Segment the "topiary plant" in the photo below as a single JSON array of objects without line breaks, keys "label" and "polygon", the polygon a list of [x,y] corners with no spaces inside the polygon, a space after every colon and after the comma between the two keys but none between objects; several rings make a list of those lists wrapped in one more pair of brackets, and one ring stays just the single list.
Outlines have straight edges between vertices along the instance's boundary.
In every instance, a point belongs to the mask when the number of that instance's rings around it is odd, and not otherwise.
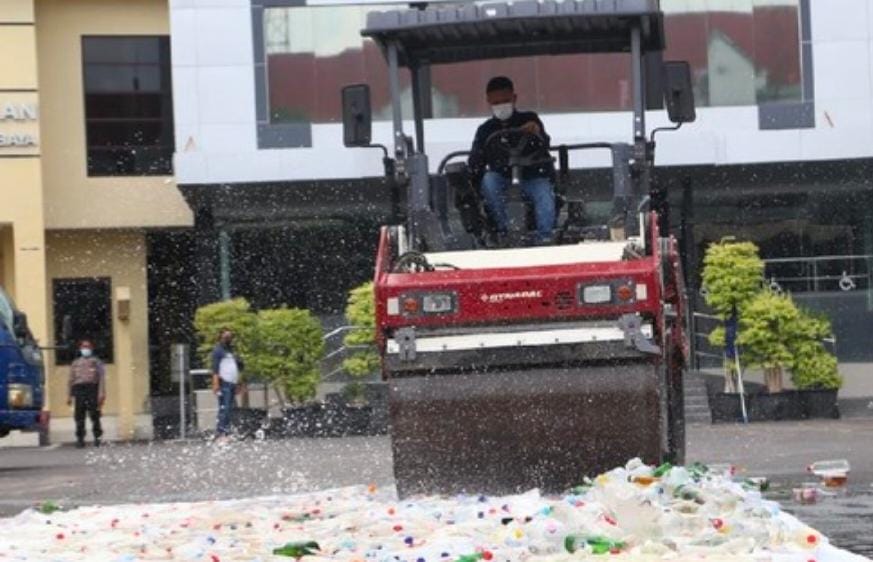
[{"label": "topiary plant", "polygon": [[723,320],[731,315],[735,308],[740,313],[761,290],[763,280],[764,264],[758,254],[758,247],[750,242],[724,241],[712,244],[707,248],[702,276],[703,286],[706,292],[705,301]]},{"label": "topiary plant", "polygon": [[320,362],[324,353],[324,345],[321,325],[308,310],[283,308],[272,310],[262,310],[257,315],[257,322],[249,338],[247,364],[251,370],[268,381],[276,388],[281,389],[285,397],[293,402],[303,402],[314,397],[321,377]]},{"label": "topiary plant", "polygon": [[791,368],[791,376],[793,384],[800,390],[838,390],[842,385],[843,381],[838,371],[838,361],[823,345],[822,340],[832,334],[830,322],[827,318],[801,310],[802,321],[799,330],[801,337],[793,349],[794,358]]},{"label": "topiary plant", "polygon": [[792,382],[799,390],[837,390],[842,387],[843,380],[838,371],[838,363],[836,357],[826,351],[822,346],[818,346],[821,348],[814,351],[796,356],[791,373]]},{"label": "topiary plant", "polygon": [[343,361],[343,369],[356,380],[346,385],[344,393],[350,401],[360,401],[363,397],[363,386],[360,380],[374,373],[380,367],[380,359],[375,350],[375,314],[374,287],[372,282],[367,282],[351,290],[349,294],[345,314],[349,324],[354,328],[344,337],[344,344],[351,348],[360,348],[355,353]]},{"label": "topiary plant", "polygon": [[244,359],[248,351],[248,341],[252,330],[257,321],[255,313],[251,311],[249,303],[242,297],[230,300],[217,302],[200,307],[195,311],[194,326],[198,339],[197,355],[208,369],[210,355],[216,343],[220,331],[225,328],[229,329],[235,334],[234,345]]},{"label": "topiary plant", "polygon": [[760,366],[764,369],[768,390],[772,392],[781,392],[783,385],[783,370],[794,366],[797,352],[811,343],[820,342],[819,334],[821,327],[820,322],[803,313],[795,304],[791,297],[764,290],[757,295],[747,306],[740,320],[741,327],[738,342],[743,348],[747,364]]}]

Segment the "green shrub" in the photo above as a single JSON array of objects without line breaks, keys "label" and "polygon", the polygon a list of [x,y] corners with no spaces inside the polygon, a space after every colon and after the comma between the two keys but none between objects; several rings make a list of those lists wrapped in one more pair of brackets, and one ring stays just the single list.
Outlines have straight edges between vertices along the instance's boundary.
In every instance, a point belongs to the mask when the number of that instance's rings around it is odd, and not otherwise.
[{"label": "green shrub", "polygon": [[797,388],[803,390],[838,390],[843,385],[843,380],[838,371],[838,363],[836,358],[825,350],[820,343],[809,347],[804,351],[799,352],[794,361],[791,375],[792,381]]},{"label": "green shrub", "polygon": [[316,318],[307,310],[282,308],[273,310],[262,310],[257,315],[257,320],[248,342],[247,368],[283,391],[285,397],[294,402],[303,402],[314,397],[320,380],[320,362],[324,353],[324,346],[322,329]]},{"label": "green shrub", "polygon": [[[344,344],[349,347],[357,347],[361,348],[343,361],[343,368],[348,374],[357,379],[363,379],[377,371],[380,365],[380,359],[375,350],[376,331],[375,324],[375,309],[374,286],[372,282],[367,282],[351,290],[349,294],[345,314],[348,322],[353,328],[344,338]],[[362,383],[358,380],[345,385],[344,392],[345,396],[351,401],[360,401],[363,396],[363,388]]]},{"label": "green shrub", "polygon": [[801,310],[802,321],[798,329],[801,338],[793,349],[794,357],[791,369],[791,378],[796,388],[803,390],[835,390],[841,388],[843,381],[838,371],[838,361],[824,346],[822,340],[832,335],[831,324],[826,317]]},{"label": "green shrub", "polygon": [[781,295],[768,291],[762,291],[748,303],[743,314],[740,318],[740,328],[737,342],[742,347],[746,363],[768,369],[780,369],[792,365],[793,351],[799,343],[797,339],[801,332],[800,327],[802,320],[800,312],[790,297],[786,295]]},{"label": "green shrub", "polygon": [[706,290],[706,303],[722,318],[729,317],[734,308],[741,312],[761,290],[763,280],[764,264],[758,254],[758,247],[750,242],[724,241],[712,244],[707,248],[702,276],[703,286]]},{"label": "green shrub", "polygon": [[247,355],[250,334],[256,323],[256,315],[251,311],[249,303],[243,298],[234,299],[208,304],[197,309],[194,318],[194,326],[198,341],[197,354],[205,366],[209,367],[210,355],[217,342],[220,331],[225,328],[230,329],[235,335],[234,346],[245,359]]}]

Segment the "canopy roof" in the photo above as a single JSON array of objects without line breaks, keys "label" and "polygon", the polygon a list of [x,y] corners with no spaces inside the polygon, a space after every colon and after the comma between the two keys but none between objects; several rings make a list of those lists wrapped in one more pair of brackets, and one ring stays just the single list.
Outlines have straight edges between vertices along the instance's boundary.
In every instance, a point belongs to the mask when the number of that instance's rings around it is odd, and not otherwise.
[{"label": "canopy roof", "polygon": [[362,35],[374,39],[384,51],[391,41],[398,45],[400,64],[406,66],[462,62],[474,60],[557,54],[629,52],[631,47],[631,27],[640,25],[643,51],[663,50],[664,46],[663,16],[658,0],[519,0],[514,2],[436,6],[423,9],[404,9],[369,13]]}]

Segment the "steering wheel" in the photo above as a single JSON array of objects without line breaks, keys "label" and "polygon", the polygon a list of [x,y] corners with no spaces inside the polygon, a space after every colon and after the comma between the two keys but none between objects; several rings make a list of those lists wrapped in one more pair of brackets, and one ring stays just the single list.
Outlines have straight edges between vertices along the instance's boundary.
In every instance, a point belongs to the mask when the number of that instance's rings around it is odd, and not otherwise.
[{"label": "steering wheel", "polygon": [[551,162],[553,162],[543,138],[522,128],[507,128],[495,132],[489,135],[483,144],[483,148],[486,155],[500,154],[506,158],[506,165],[510,167],[512,174],[512,185],[518,185],[521,180],[521,170],[526,167]]}]

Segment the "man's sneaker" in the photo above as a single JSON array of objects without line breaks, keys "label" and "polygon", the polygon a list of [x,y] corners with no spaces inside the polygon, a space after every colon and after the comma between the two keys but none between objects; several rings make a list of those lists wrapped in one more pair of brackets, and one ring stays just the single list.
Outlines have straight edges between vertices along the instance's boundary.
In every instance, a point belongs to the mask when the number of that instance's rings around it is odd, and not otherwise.
[{"label": "man's sneaker", "polygon": [[95,438],[94,442],[94,446],[96,447],[100,447],[102,444],[102,442],[100,438]]},{"label": "man's sneaker", "polygon": [[85,448],[85,444],[84,441],[77,441],[75,446],[78,450],[79,449]]}]

